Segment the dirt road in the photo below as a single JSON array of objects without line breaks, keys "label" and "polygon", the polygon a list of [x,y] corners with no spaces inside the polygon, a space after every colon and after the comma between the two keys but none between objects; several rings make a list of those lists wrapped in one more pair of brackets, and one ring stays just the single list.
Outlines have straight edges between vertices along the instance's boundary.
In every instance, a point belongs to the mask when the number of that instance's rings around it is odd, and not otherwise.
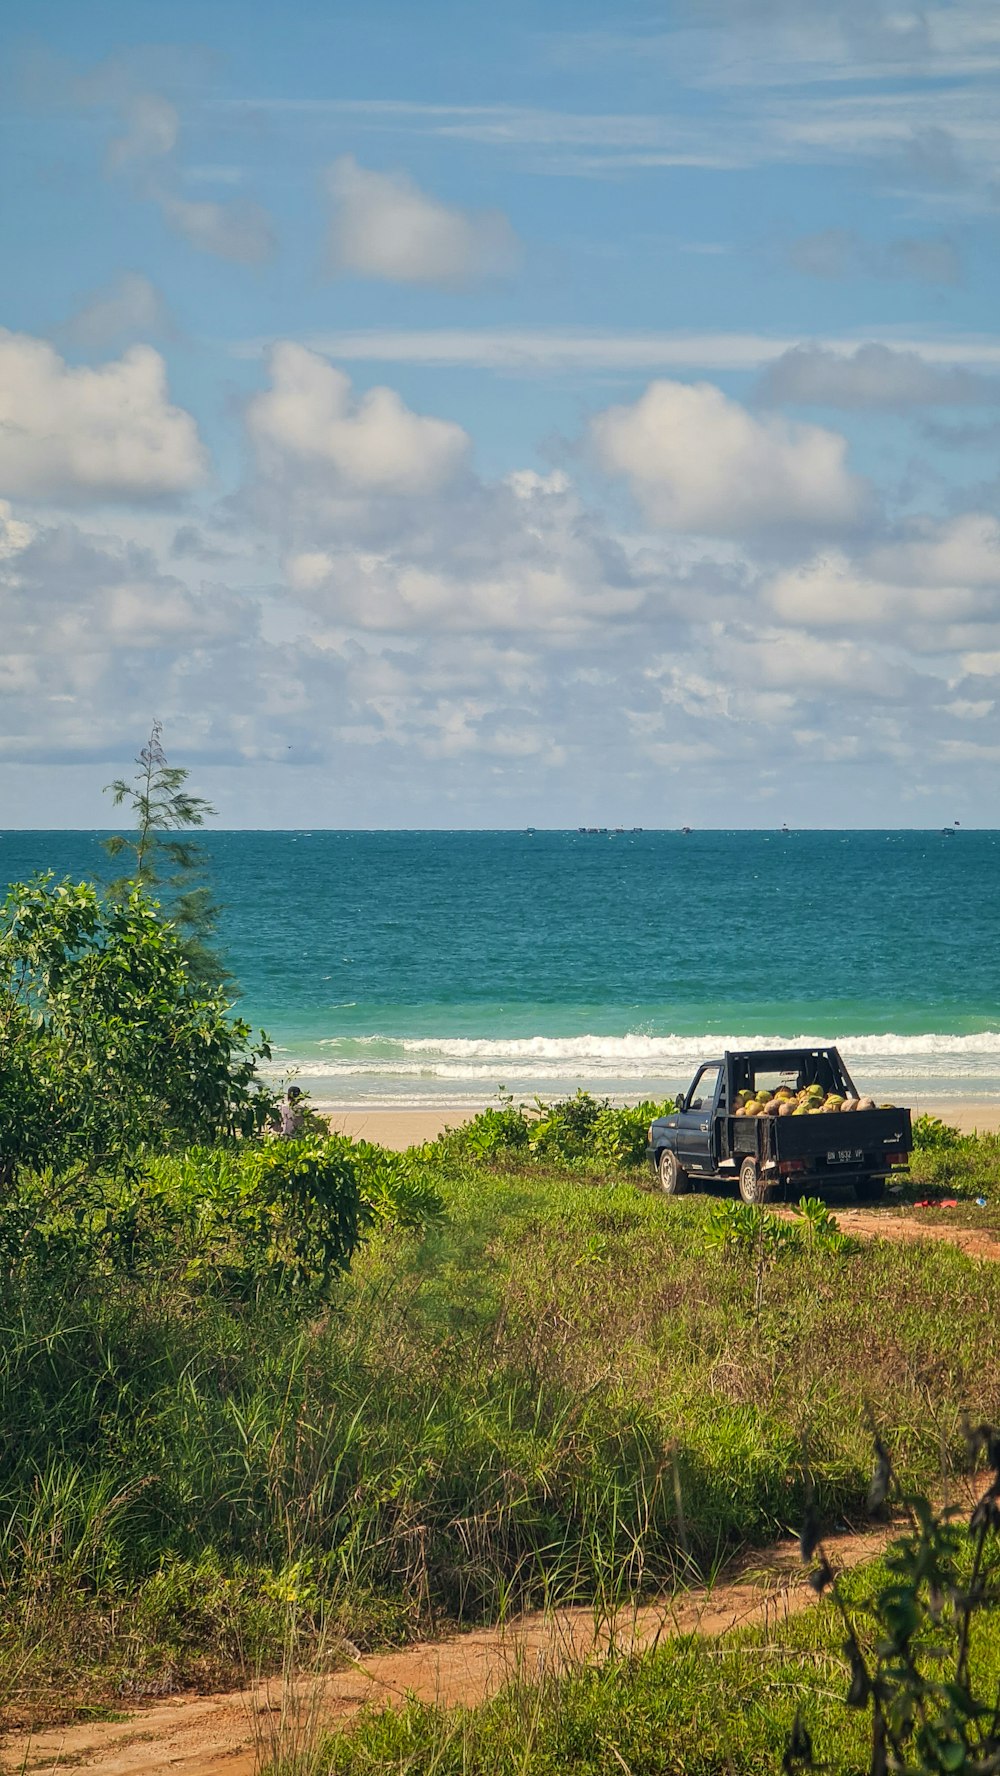
[{"label": "dirt road", "polygon": [[[940,1210],[897,1209],[892,1207],[843,1207],[831,1202],[831,1210],[842,1232],[861,1239],[879,1238],[906,1243],[927,1240],[951,1244],[970,1257],[1000,1261],[1000,1238],[990,1230],[958,1226],[940,1218]],[[772,1212],[787,1219],[795,1219],[791,1208],[775,1207]]]},{"label": "dirt road", "polygon": [[[669,1601],[627,1612],[615,1623],[613,1635],[584,1608],[527,1616],[503,1628],[483,1630],[359,1660],[320,1679],[271,1680],[228,1695],[175,1697],[116,1721],[64,1726],[35,1734],[10,1736],[3,1748],[4,1769],[30,1776],[51,1776],[67,1767],[101,1776],[252,1776],[259,1764],[309,1744],[318,1728],[347,1722],[365,1705],[393,1705],[410,1697],[447,1706],[480,1702],[520,1670],[531,1677],[605,1655],[612,1642],[619,1649],[646,1648],[667,1634],[694,1632],[716,1635],[748,1622],[778,1622],[816,1600],[803,1575],[796,1542],[788,1540],[735,1561],[712,1589],[688,1589]],[[832,1536],[828,1544],[842,1569],[877,1556],[890,1531],[881,1529]]]}]

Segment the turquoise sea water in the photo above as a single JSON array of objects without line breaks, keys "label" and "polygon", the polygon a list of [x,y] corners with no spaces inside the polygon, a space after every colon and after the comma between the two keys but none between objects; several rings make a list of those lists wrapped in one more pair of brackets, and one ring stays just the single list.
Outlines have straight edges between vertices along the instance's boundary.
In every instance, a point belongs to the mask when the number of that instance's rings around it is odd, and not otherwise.
[{"label": "turquoise sea water", "polygon": [[[1000,835],[989,832],[715,832],[582,835],[572,832],[316,832],[213,832],[205,836],[225,910],[222,936],[248,1018],[269,1030],[280,1070],[295,1071],[319,1103],[455,1103],[488,1097],[501,1084],[518,1094],[562,1092],[580,1086],[625,1097],[661,1092],[682,1082],[697,1059],[730,1043],[808,1037],[839,1041],[857,1082],[886,1094],[967,1098],[1000,1094]],[[107,871],[96,833],[0,833],[0,877],[13,881],[44,867],[80,878]]]}]

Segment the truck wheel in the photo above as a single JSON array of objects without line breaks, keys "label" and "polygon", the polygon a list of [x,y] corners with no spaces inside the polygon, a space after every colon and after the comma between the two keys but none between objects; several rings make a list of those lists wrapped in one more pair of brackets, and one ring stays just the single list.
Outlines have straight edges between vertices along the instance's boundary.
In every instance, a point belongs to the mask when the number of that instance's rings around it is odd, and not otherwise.
[{"label": "truck wheel", "polygon": [[858,1201],[868,1203],[880,1201],[884,1198],[886,1190],[886,1180],[882,1178],[857,1179],[854,1186],[855,1195]]},{"label": "truck wheel", "polygon": [[671,1149],[665,1149],[660,1153],[657,1170],[660,1190],[666,1194],[674,1196],[687,1193],[689,1186],[689,1181],[686,1173],[679,1165],[676,1154]]},{"label": "truck wheel", "polygon": [[741,1164],[739,1175],[739,1194],[745,1202],[757,1204],[765,1202],[770,1194],[770,1186],[761,1176],[757,1160],[748,1156]]}]

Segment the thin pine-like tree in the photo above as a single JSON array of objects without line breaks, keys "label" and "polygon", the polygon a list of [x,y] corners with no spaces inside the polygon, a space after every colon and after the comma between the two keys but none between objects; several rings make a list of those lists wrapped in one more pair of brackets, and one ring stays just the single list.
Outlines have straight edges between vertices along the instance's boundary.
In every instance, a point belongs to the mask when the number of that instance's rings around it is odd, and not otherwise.
[{"label": "thin pine-like tree", "polygon": [[187,835],[217,811],[208,801],[187,791],[188,770],[169,764],[162,744],[162,724],[154,719],[148,738],[136,760],[136,772],[131,781],[120,777],[105,787],[115,807],[128,806],[134,818],[134,829],[130,835],[115,835],[103,841],[107,854],[116,861],[131,854],[131,868],[109,885],[111,894],[121,894],[138,885],[159,900],[165,912],[182,935],[192,976],[207,985],[217,985],[231,979],[214,946],[219,909],[205,875],[209,863],[203,846]]}]

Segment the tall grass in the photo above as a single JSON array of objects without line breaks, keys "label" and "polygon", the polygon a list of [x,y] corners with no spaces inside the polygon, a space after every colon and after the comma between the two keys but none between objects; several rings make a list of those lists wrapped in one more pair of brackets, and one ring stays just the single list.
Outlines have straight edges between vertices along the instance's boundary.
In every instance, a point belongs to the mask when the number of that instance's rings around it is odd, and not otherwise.
[{"label": "tall grass", "polygon": [[958,1406],[988,1418],[1000,1412],[1000,1276],[951,1252],[876,1248],[840,1255],[804,1248],[769,1272],[757,1305],[752,1267],[709,1246],[706,1203],[666,1201],[583,1169],[572,1175],[533,1159],[529,1169],[500,1171],[451,1159],[430,1177],[448,1215],[425,1230],[379,1229],[322,1301],[281,1288],[229,1286],[225,1267],[205,1271],[168,1244],[138,1266],[64,1266],[56,1279],[35,1269],[10,1273],[0,1303],[0,1681],[24,1708],[51,1706],[52,1685],[93,1694],[223,1682],[247,1668],[280,1665],[292,1611],[301,1652],[347,1639],[366,1649],[449,1623],[491,1619],[533,1604],[584,1600],[611,1616],[636,1596],[711,1570],[726,1548],[767,1538],[798,1519],[808,1487],[827,1516],[860,1509],[868,1483],[867,1402],[892,1434],[901,1481],[932,1480],[959,1449]]}]

